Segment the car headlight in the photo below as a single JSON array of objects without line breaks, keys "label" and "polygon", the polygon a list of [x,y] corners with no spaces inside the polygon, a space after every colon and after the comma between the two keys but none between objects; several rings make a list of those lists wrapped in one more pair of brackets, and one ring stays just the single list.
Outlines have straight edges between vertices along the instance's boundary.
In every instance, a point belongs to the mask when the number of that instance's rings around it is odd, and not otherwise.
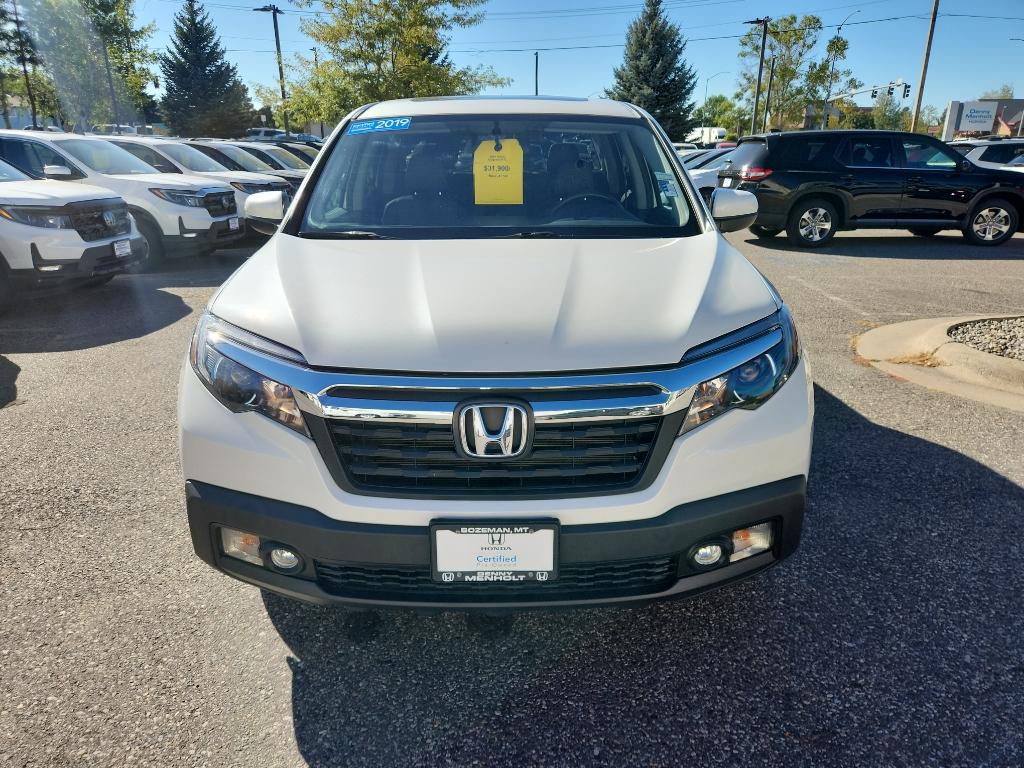
[{"label": "car headlight", "polygon": [[776,315],[777,325],[781,328],[783,336],[781,341],[765,352],[723,374],[698,385],[679,433],[681,435],[732,409],[755,409],[764,403],[783,386],[795,369],[799,359],[799,341],[794,323],[787,307],[783,307]]},{"label": "car headlight", "polygon": [[292,390],[289,386],[268,378],[233,360],[213,347],[218,339],[229,339],[238,344],[295,362],[304,362],[303,358],[295,351],[238,328],[206,312],[200,320],[193,338],[190,353],[191,364],[199,377],[214,396],[226,407],[235,412],[253,411],[276,421],[308,437],[309,432]]},{"label": "car headlight", "polygon": [[235,189],[245,194],[252,194],[273,189],[270,185],[260,183],[230,182],[231,186]]},{"label": "car headlight", "polygon": [[71,218],[57,209],[32,206],[1,206],[0,211],[0,216],[11,221],[25,225],[34,227],[60,229],[73,229]]},{"label": "car headlight", "polygon": [[198,193],[172,189],[156,188],[149,188],[151,193],[164,200],[174,204],[191,207],[203,207],[202,195]]}]

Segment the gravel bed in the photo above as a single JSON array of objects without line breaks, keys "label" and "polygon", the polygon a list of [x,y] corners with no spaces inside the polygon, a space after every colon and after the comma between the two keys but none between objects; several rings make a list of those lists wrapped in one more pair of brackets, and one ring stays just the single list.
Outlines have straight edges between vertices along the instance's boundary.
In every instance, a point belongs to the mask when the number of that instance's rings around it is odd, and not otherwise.
[{"label": "gravel bed", "polygon": [[979,320],[961,324],[950,329],[948,335],[954,340],[981,351],[1024,361],[1024,317],[1014,317],[1016,318]]}]

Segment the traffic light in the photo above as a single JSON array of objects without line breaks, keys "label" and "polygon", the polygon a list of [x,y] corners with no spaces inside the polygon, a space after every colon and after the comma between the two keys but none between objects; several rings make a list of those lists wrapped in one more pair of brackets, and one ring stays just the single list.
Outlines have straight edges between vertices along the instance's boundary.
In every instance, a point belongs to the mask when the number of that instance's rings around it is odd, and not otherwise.
[{"label": "traffic light", "polygon": [[873,99],[877,99],[878,95],[878,90],[879,89],[875,88],[871,90],[871,98]]},{"label": "traffic light", "polygon": [[895,86],[891,83],[888,87],[887,92],[890,97],[894,95]]},{"label": "traffic light", "polygon": [[903,93],[903,97],[904,99],[909,98],[911,91],[911,87],[909,84],[905,84],[904,87]]}]

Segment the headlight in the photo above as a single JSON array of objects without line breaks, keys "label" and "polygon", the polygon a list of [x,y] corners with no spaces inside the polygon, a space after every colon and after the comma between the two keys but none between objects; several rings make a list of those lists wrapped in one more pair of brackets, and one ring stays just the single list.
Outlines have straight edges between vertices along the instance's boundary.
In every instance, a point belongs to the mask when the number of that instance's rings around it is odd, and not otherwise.
[{"label": "headlight", "polygon": [[150,192],[164,200],[179,205],[191,207],[203,207],[202,195],[197,193],[173,189],[151,188]]},{"label": "headlight", "polygon": [[252,194],[273,189],[270,185],[260,183],[230,182],[231,186],[238,191],[247,194]]},{"label": "headlight", "polygon": [[25,206],[2,206],[0,210],[0,217],[25,225],[34,227],[60,229],[73,229],[70,217],[57,209],[41,207]]},{"label": "headlight", "polygon": [[308,437],[309,433],[290,387],[260,374],[222,354],[213,345],[218,338],[226,338],[242,345],[296,362],[305,362],[298,353],[231,325],[206,312],[199,322],[191,345],[190,358],[194,370],[214,396],[226,407],[235,412],[254,411],[274,420]]},{"label": "headlight", "polygon": [[769,399],[788,379],[796,367],[799,357],[799,343],[795,326],[787,307],[783,307],[777,317],[784,338],[769,350],[725,373],[698,385],[679,434],[683,434],[721,414],[734,408],[755,409]]}]

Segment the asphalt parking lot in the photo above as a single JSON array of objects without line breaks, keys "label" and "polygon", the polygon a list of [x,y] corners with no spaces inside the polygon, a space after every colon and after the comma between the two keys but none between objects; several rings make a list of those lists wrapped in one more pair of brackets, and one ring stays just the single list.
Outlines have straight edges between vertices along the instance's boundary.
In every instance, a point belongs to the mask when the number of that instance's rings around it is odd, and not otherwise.
[{"label": "asphalt parking lot", "polygon": [[794,309],[817,383],[817,418],[809,503],[802,549],[781,567],[739,585],[687,601],[626,610],[595,610],[468,620],[460,614],[350,613],[313,609],[268,596],[210,570],[193,556],[185,522],[175,428],[176,380],[197,312],[247,251],[173,265],[163,273],[119,277],[103,288],[24,302],[0,321],[0,765],[25,766],[571,766],[1019,766],[1024,764],[1024,415],[916,387],[856,362],[849,341],[871,326],[919,317],[1024,311],[1024,235],[998,249],[971,248],[955,234],[924,241],[902,233],[843,233],[824,251],[791,250],[783,238],[760,243],[744,232],[728,236],[773,281]]}]

